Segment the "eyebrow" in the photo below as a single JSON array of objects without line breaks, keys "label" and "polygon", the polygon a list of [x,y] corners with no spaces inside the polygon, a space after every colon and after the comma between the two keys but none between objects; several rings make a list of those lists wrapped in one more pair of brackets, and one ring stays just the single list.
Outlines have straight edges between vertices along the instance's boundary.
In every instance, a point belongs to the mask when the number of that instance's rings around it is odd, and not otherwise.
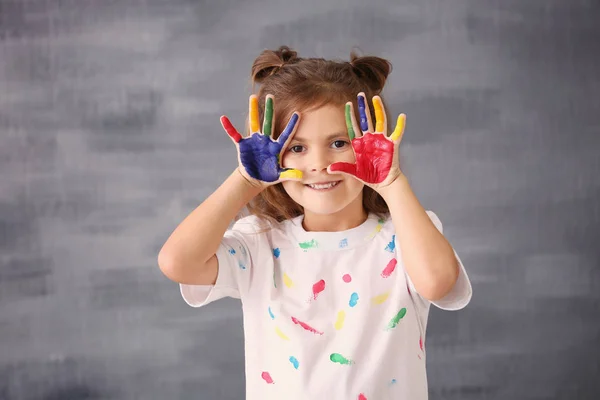
[{"label": "eyebrow", "polygon": [[[330,134],[323,139],[326,142],[338,137],[343,136],[347,137],[348,139],[348,135],[347,131],[343,131],[341,132],[337,132]],[[294,137],[291,142],[295,142],[306,143],[307,141],[306,139],[298,137]]]}]

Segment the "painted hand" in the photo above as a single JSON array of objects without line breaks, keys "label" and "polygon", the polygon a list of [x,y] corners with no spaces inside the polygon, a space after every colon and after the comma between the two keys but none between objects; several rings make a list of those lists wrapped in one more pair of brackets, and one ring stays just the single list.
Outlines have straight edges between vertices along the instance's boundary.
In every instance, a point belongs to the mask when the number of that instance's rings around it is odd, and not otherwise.
[{"label": "painted hand", "polygon": [[376,190],[386,187],[402,174],[399,168],[398,157],[398,148],[403,135],[406,117],[403,113],[398,116],[397,123],[393,133],[388,137],[385,111],[380,97],[376,96],[372,99],[375,111],[376,125],[374,131],[368,107],[363,91],[358,96],[358,100],[360,120],[360,128],[357,124],[352,103],[348,102],[345,109],[347,130],[355,155],[356,163],[337,162],[332,164],[327,168],[329,173],[338,172],[348,174],[361,181],[366,185]]},{"label": "painted hand", "polygon": [[239,171],[252,183],[262,187],[270,186],[285,180],[302,180],[302,172],[295,169],[281,167],[280,160],[281,154],[293,136],[300,117],[298,113],[293,114],[286,127],[276,141],[271,138],[273,122],[273,96],[267,94],[262,133],[260,129],[258,115],[258,98],[253,94],[249,100],[249,110],[250,136],[243,138],[225,115],[220,118],[222,126],[238,148]]}]

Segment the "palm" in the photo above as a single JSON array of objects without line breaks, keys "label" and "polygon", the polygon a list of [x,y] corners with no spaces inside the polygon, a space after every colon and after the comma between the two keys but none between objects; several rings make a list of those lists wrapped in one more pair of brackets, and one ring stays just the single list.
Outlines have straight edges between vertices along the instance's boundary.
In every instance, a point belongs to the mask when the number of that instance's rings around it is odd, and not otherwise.
[{"label": "palm", "polygon": [[366,183],[375,184],[383,182],[389,174],[391,168],[394,155],[394,143],[381,134],[376,134],[368,133],[360,137],[353,139],[351,143],[355,153],[356,161],[354,171],[355,176]]},{"label": "palm", "polygon": [[281,172],[285,170],[279,166],[279,155],[283,146],[278,142],[274,141],[269,137],[259,133],[255,133],[250,136],[242,139],[239,143],[240,159],[242,165],[250,176],[255,179],[266,182],[274,182],[278,180]]}]

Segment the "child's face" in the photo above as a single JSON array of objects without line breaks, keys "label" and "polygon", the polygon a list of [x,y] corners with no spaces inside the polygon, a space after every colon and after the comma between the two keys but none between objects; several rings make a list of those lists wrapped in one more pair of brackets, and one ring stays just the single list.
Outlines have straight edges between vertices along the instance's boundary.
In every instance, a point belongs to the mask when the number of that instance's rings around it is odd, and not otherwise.
[{"label": "child's face", "polygon": [[[285,151],[282,158],[282,166],[286,168],[296,168],[303,172],[303,182],[287,181],[282,182],[284,188],[290,197],[304,208],[305,212],[311,212],[317,214],[331,214],[341,211],[352,203],[359,202],[362,211],[362,190],[364,185],[354,178],[340,174],[328,174],[327,167],[331,164],[339,161],[354,163],[355,157],[347,131],[343,106],[336,106],[328,105],[312,111],[303,112],[296,132]],[[334,182],[339,181],[336,185],[330,188],[322,189],[312,188],[306,184],[325,182]]]}]

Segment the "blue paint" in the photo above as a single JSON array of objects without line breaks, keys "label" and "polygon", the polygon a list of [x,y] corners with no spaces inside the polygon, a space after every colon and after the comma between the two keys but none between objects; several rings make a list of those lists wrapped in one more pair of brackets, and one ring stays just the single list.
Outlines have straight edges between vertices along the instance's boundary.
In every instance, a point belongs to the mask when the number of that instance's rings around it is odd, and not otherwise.
[{"label": "blue paint", "polygon": [[347,238],[342,239],[339,243],[339,248],[343,248],[348,246],[348,242]]},{"label": "blue paint", "polygon": [[265,182],[274,182],[279,180],[280,173],[288,170],[291,168],[280,168],[279,156],[286,141],[291,134],[298,120],[298,114],[294,113],[288,124],[276,141],[272,140],[270,136],[258,134],[254,134],[248,137],[244,138],[238,143],[241,163],[247,172],[252,178]]},{"label": "blue paint", "polygon": [[358,104],[360,120],[360,125],[361,129],[364,133],[368,131],[368,121],[366,111],[365,99],[364,96],[360,95],[359,97],[358,95]]},{"label": "blue paint", "polygon": [[386,251],[391,252],[393,253],[395,249],[395,235],[393,235],[392,238],[391,242],[388,243],[385,249]]},{"label": "blue paint", "polygon": [[353,293],[352,293],[350,298],[349,305],[351,307],[357,306],[356,305],[357,303],[359,298],[358,294],[355,292]]},{"label": "blue paint", "polygon": [[229,248],[229,253],[232,255],[236,254],[235,250],[232,248],[230,250]]},{"label": "blue paint", "polygon": [[239,268],[243,270],[247,269],[246,268],[246,266],[241,262],[243,261],[238,261]]},{"label": "blue paint", "polygon": [[268,307],[268,312],[272,320],[275,318],[274,314],[272,312],[270,307]]},{"label": "blue paint", "polygon": [[274,258],[279,258],[280,254],[280,249],[278,248],[274,248],[273,251],[273,255],[276,257]]},{"label": "blue paint", "polygon": [[390,383],[390,385],[392,385],[396,383],[398,381],[396,379],[392,379]]},{"label": "blue paint", "polygon": [[290,356],[289,361],[291,362],[295,369],[298,369],[299,365],[299,363],[297,359],[293,356]]}]

